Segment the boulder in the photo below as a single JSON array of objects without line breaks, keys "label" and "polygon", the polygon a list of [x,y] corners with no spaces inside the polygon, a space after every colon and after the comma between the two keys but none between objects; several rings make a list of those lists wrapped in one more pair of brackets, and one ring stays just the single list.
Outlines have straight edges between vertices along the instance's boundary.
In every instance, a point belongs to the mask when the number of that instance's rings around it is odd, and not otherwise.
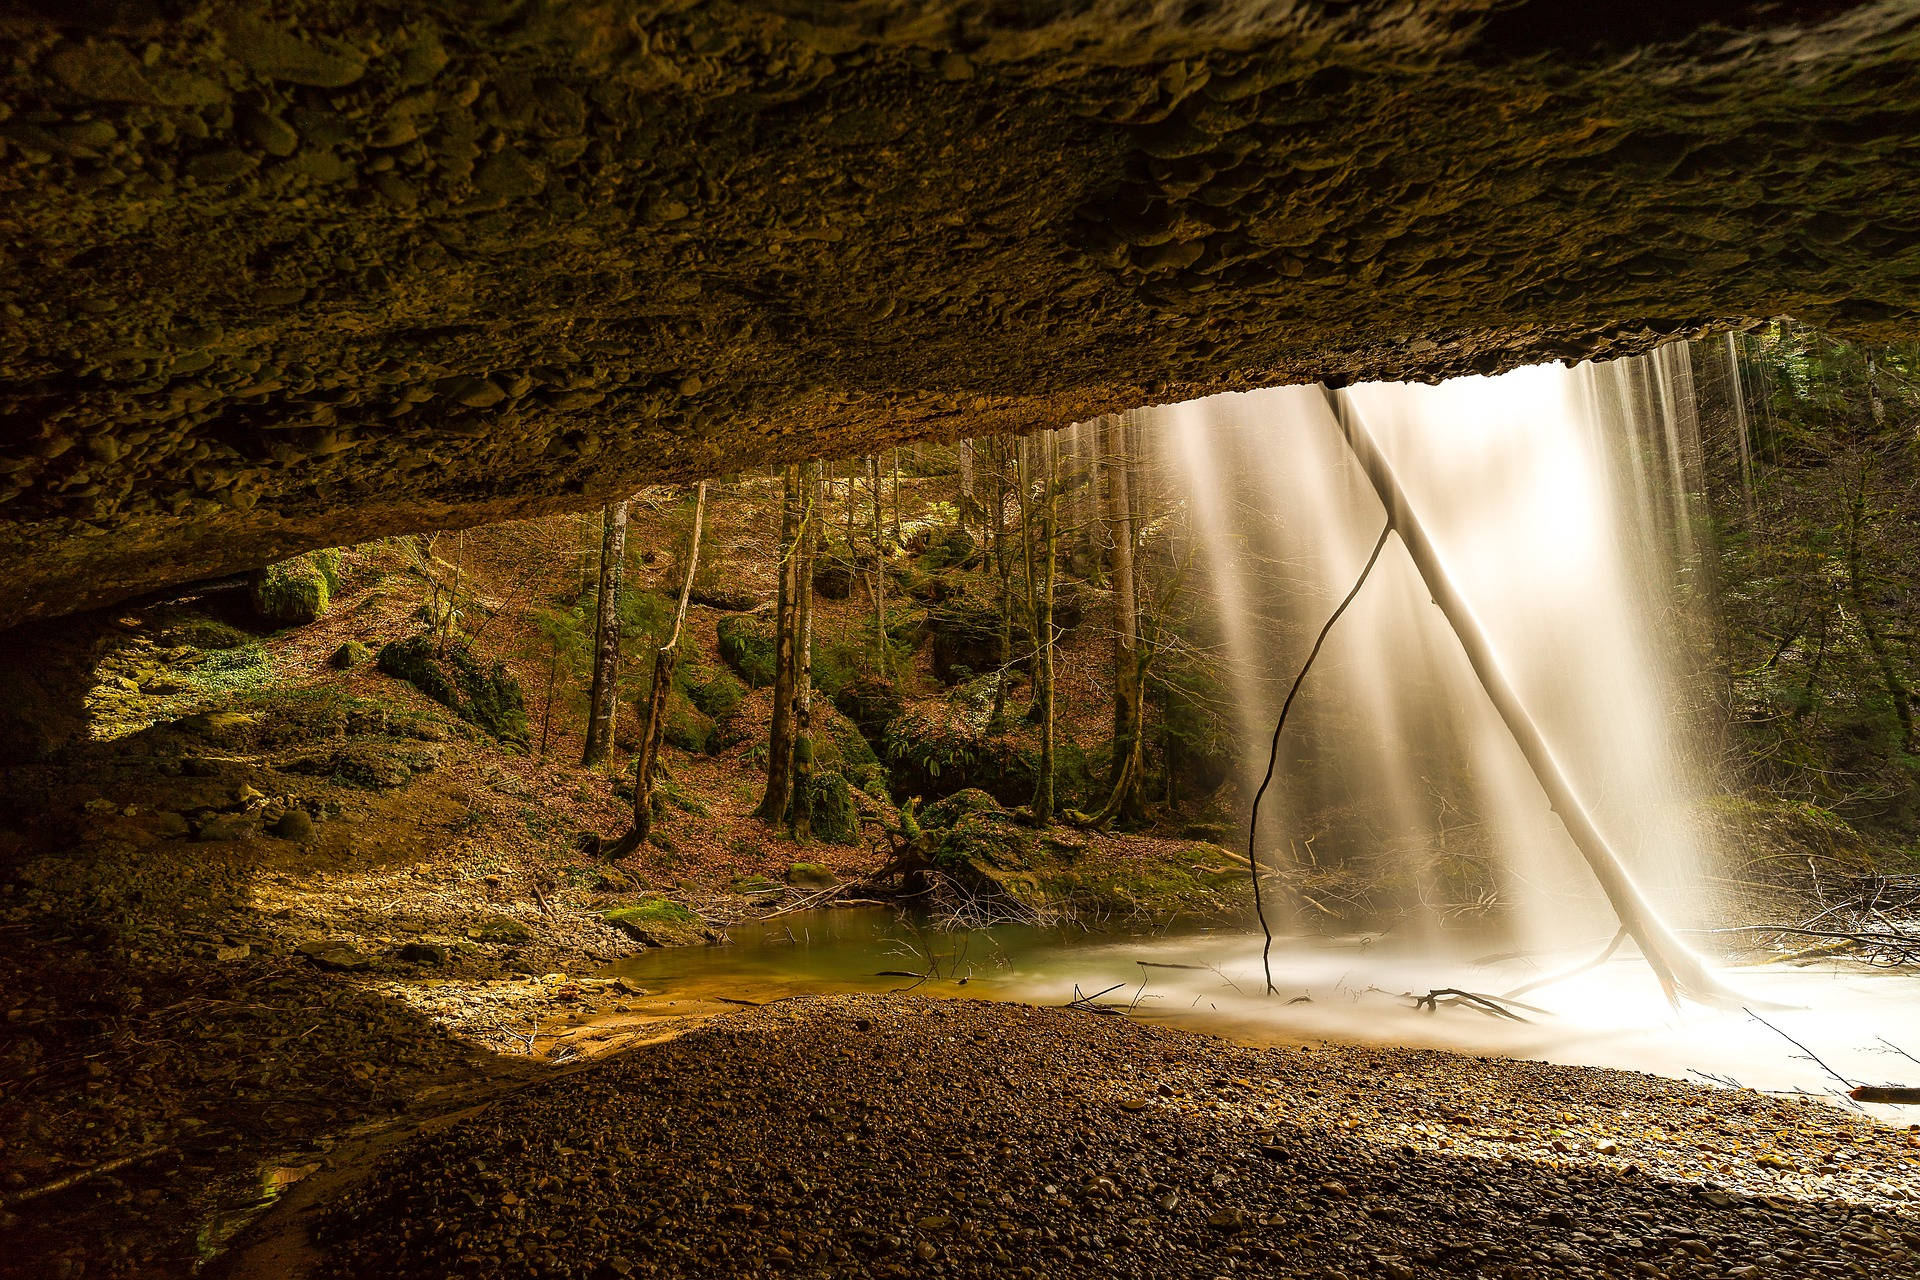
[{"label": "boulder", "polygon": [[338,552],[329,550],[304,554],[256,570],[249,578],[249,601],[255,614],[264,621],[279,626],[303,625],[317,620],[328,608],[336,582]]},{"label": "boulder", "polygon": [[360,951],[352,941],[344,939],[332,939],[306,942],[299,945],[297,951],[311,961],[316,967],[333,971],[363,971],[371,967],[372,959]]}]

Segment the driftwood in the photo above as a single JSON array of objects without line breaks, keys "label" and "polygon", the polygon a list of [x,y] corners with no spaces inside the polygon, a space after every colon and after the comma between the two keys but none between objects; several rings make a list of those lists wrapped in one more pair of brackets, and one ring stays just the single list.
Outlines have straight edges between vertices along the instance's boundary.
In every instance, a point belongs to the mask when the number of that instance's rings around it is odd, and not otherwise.
[{"label": "driftwood", "polygon": [[1487,696],[1541,785],[1555,813],[1605,893],[1624,929],[1633,937],[1672,1003],[1683,997],[1722,1006],[1738,1003],[1738,997],[1708,971],[1703,961],[1682,943],[1647,901],[1578,794],[1562,764],[1521,700],[1477,615],[1452,580],[1387,461],[1349,404],[1327,389],[1328,408],[1377,495],[1432,598],[1449,623]]},{"label": "driftwood", "polygon": [[71,1172],[49,1181],[0,1198],[0,1208],[10,1209],[16,1206],[75,1187],[97,1177],[106,1175],[145,1161],[171,1150],[169,1143],[149,1147]]},{"label": "driftwood", "polygon": [[1848,1096],[1855,1101],[1897,1105],[1920,1105],[1920,1087],[1877,1086],[1859,1085],[1850,1090]]}]

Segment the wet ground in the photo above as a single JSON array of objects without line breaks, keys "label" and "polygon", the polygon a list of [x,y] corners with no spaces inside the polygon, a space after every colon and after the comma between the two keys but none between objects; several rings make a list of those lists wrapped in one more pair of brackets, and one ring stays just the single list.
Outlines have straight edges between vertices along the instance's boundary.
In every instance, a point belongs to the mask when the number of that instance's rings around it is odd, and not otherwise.
[{"label": "wet ground", "polygon": [[[1382,935],[1277,939],[1270,964],[1277,994],[1266,996],[1260,935],[1231,930],[1091,934],[1077,929],[1010,926],[956,933],[927,930],[897,911],[871,908],[805,912],[734,925],[729,947],[647,950],[607,969],[652,993],[631,1003],[636,1010],[672,1015],[726,1000],[758,1003],[799,994],[903,991],[1058,1006],[1084,996],[1148,1023],[1205,1031],[1253,1044],[1299,1044],[1326,1040],[1411,1046],[1649,1072],[1678,1079],[1813,1095],[1843,1108],[1858,1109],[1845,1095],[1850,1084],[1920,1084],[1920,975],[1842,962],[1744,964],[1723,971],[1743,1002],[1727,1009],[1672,1008],[1630,946],[1598,966],[1574,972],[1601,953],[1606,937],[1558,954],[1492,955],[1469,937],[1404,942]],[[1428,1009],[1419,997],[1448,988],[1491,997],[1510,1017],[1444,995]],[[1869,1111],[1894,1124],[1920,1120],[1920,1108],[1872,1106]]]},{"label": "wet ground", "polygon": [[727,1015],[681,1037],[519,1092],[481,1113],[407,1145],[319,1217],[328,1276],[1020,1276],[1583,1277],[1911,1277],[1920,1266],[1920,1135],[1817,1104],[1620,1073],[1402,1049],[1250,1047],[1092,1013],[915,996],[800,998]]}]

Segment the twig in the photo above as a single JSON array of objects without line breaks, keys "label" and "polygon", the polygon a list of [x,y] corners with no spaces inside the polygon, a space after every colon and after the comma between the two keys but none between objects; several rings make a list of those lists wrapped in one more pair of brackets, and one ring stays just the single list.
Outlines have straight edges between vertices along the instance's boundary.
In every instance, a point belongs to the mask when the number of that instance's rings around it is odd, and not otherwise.
[{"label": "twig", "polygon": [[[1506,998],[1483,995],[1453,988],[1430,990],[1426,995],[1414,997],[1415,1007],[1436,1013],[1443,997],[1449,1005],[1462,1004],[1488,1014],[1523,1023],[1530,1021],[1507,1008],[1502,1002]],[[1546,1011],[1512,1001],[1504,1001],[1534,1013],[1545,1013]]]},{"label": "twig", "polygon": [[0,1207],[8,1209],[73,1187],[99,1176],[109,1174],[152,1158],[171,1149],[171,1143],[152,1146],[81,1169],[73,1171],[47,1182],[0,1199]]},{"label": "twig", "polygon": [[1256,909],[1265,939],[1262,956],[1267,995],[1274,995],[1277,990],[1272,980],[1270,957],[1273,935],[1265,912],[1257,850],[1258,821],[1261,803],[1274,777],[1282,731],[1291,707],[1309,671],[1333,627],[1357,596],[1378,560],[1395,525],[1390,513],[1369,557],[1349,592],[1332,613],[1318,635],[1281,708],[1270,743],[1270,752],[1264,778],[1252,802],[1248,838],[1248,857]]},{"label": "twig", "polygon": [[1852,1081],[1838,1073],[1803,1044],[1772,1024],[1749,1008],[1743,1007],[1743,1012],[1797,1048],[1810,1060],[1850,1091],[1859,1086],[1858,1082]]}]

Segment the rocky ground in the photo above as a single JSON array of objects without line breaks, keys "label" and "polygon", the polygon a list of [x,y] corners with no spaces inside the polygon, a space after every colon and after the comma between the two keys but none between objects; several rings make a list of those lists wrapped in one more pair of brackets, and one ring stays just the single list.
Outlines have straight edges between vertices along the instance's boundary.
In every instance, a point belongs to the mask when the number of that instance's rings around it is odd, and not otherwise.
[{"label": "rocky ground", "polygon": [[327,1275],[340,1277],[854,1275],[1413,1277],[1417,1275],[1718,1277],[1911,1276],[1920,1265],[1920,1136],[1814,1105],[1618,1073],[1385,1048],[1255,1049],[1087,1013],[918,999],[850,996],[796,1000],[728,1015],[678,1039],[525,1091],[396,1153],[319,1218]]}]

